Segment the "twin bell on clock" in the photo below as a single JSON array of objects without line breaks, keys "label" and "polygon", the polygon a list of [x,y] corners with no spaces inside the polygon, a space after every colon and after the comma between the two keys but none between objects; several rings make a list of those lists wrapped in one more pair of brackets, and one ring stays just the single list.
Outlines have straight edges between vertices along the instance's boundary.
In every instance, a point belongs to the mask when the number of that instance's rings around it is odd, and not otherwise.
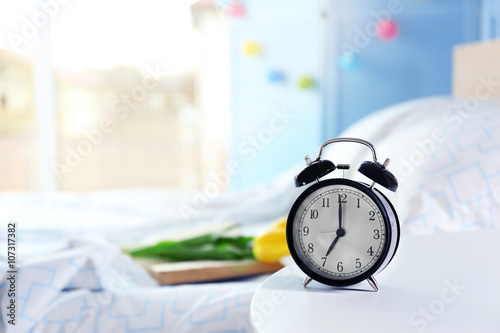
[{"label": "twin bell on clock", "polygon": [[[397,178],[387,169],[390,160],[386,159],[383,164],[378,162],[374,146],[370,142],[355,138],[338,138],[325,141],[321,146],[317,158],[312,161],[307,155],[305,159],[308,166],[295,177],[295,186],[300,187],[308,185],[295,201],[288,215],[286,233],[288,246],[292,257],[298,266],[307,276],[304,282],[305,287],[313,280],[328,285],[341,287],[356,284],[366,280],[376,292],[379,288],[374,275],[382,271],[394,257],[399,243],[400,231],[398,216],[393,206],[384,194],[375,187],[377,184],[395,192],[398,186]],[[335,164],[328,160],[321,160],[323,149],[328,145],[341,142],[362,144],[371,150],[374,161],[364,161],[357,170],[371,180],[370,184],[343,178],[320,179],[336,169],[350,169],[350,164]]]}]

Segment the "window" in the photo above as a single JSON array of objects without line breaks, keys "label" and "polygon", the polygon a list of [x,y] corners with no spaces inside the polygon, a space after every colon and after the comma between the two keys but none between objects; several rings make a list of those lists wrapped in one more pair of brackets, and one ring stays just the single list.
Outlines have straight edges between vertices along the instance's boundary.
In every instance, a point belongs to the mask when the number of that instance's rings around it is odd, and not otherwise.
[{"label": "window", "polygon": [[36,119],[34,109],[34,58],[31,52],[11,52],[13,41],[10,37],[21,28],[14,17],[20,18],[26,16],[27,8],[35,6],[33,1],[24,1],[24,3],[17,2],[0,5],[0,14],[0,30],[5,32],[0,40],[0,156],[2,156],[0,166],[0,190],[37,190],[39,185],[39,173],[37,135]]},{"label": "window", "polygon": [[[56,189],[79,191],[119,188],[199,188],[209,179],[208,174],[224,167],[228,127],[227,50],[226,23],[212,4],[156,0],[139,1],[93,0],[75,2],[51,0],[46,8],[27,2],[13,15],[11,26],[24,38],[23,24],[30,22],[40,30],[36,37],[36,57],[29,58],[7,43],[0,54],[0,154],[10,157],[0,170],[5,176],[0,181],[0,190],[34,190],[52,188],[42,182],[52,177]],[[34,98],[37,93],[43,96],[53,96],[53,112],[43,113]],[[39,75],[40,80],[48,79],[45,85],[34,79],[37,70],[50,64],[54,66],[46,71],[53,74],[53,85],[49,76]],[[48,27],[39,17],[50,17],[50,36],[43,40],[42,29]],[[50,44],[50,61],[40,60],[40,54]],[[39,145],[42,152],[52,152],[51,158],[37,151]],[[54,130],[47,135],[47,127],[53,126]],[[54,141],[45,138],[54,133]],[[1,12],[12,11],[10,6]]]}]

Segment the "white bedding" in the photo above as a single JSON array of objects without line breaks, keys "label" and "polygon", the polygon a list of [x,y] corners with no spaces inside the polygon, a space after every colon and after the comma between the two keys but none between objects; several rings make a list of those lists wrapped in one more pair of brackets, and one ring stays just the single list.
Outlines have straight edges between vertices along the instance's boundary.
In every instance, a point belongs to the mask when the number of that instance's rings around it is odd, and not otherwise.
[{"label": "white bedding", "polygon": [[[174,193],[156,190],[109,191],[83,194],[67,193],[48,195],[21,193],[0,193],[0,219],[7,230],[7,221],[17,221],[17,247],[18,271],[16,285],[16,326],[8,324],[5,310],[9,303],[8,290],[10,286],[6,281],[7,261],[5,253],[1,252],[2,282],[0,286],[0,301],[2,325],[6,332],[224,332],[240,328],[249,331],[249,307],[252,295],[264,277],[221,283],[210,283],[179,286],[160,286],[139,266],[120,251],[120,246],[153,242],[196,229],[231,221],[240,223],[243,234],[252,234],[268,226],[270,222],[283,215],[293,200],[294,192],[287,190],[290,177],[285,182],[280,180],[244,193],[226,193],[215,197],[203,207],[197,207],[197,213],[186,216],[179,208],[192,205],[193,193]],[[2,232],[2,246],[6,250],[6,233]]]},{"label": "white bedding", "polygon": [[376,145],[380,158],[390,157],[392,161],[389,167],[398,178],[400,186],[396,195],[391,195],[398,209],[404,233],[417,234],[493,228],[500,223],[500,101],[491,100],[477,104],[471,104],[471,100],[458,100],[446,97],[438,97],[417,100],[395,106],[365,118],[343,134],[347,136],[362,136]]},{"label": "white bedding", "polygon": [[[18,246],[17,315],[15,327],[6,323],[5,309],[8,303],[6,276],[2,277],[0,288],[0,304],[5,332],[31,331],[36,332],[249,332],[249,306],[252,295],[261,280],[253,279],[233,282],[160,287],[138,266],[120,252],[118,246],[157,240],[187,229],[229,220],[241,223],[243,233],[254,233],[276,218],[286,214],[294,199],[302,189],[293,189],[293,176],[302,168],[300,160],[298,165],[271,184],[242,193],[226,193],[216,196],[188,217],[178,208],[191,205],[194,193],[173,193],[155,190],[133,191],[112,191],[83,194],[68,193],[47,195],[20,193],[0,193],[0,220],[6,223],[13,220],[18,222]],[[389,157],[392,161],[389,167],[400,180],[397,194],[386,191],[395,204],[400,216],[402,235],[490,228],[500,225],[500,108],[493,102],[489,101],[477,106],[456,107],[464,102],[447,97],[436,97],[411,101],[375,113],[363,119],[345,131],[342,136],[360,137],[372,142],[376,146],[379,162]],[[372,156],[366,147],[351,144],[339,144],[327,149],[324,156],[336,163],[350,163],[353,167]],[[345,175],[369,182],[353,168]],[[1,265],[6,269],[6,258],[2,250]],[[303,152],[314,158],[317,152]],[[2,230],[2,241],[5,250],[5,234]],[[340,171],[331,176],[341,176]]]}]

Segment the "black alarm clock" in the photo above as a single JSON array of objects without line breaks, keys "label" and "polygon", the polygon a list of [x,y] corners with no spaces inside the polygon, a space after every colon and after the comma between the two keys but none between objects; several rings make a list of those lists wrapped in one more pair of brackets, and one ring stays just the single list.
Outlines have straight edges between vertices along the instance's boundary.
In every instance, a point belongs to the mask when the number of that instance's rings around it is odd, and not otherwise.
[{"label": "black alarm clock", "polygon": [[[397,178],[387,169],[389,158],[382,164],[377,161],[376,153],[373,145],[367,141],[355,138],[336,138],[324,142],[321,146],[317,158],[311,162],[310,156],[305,157],[307,167],[295,177],[295,186],[300,187],[309,185],[299,196],[294,203],[288,215],[286,230],[287,243],[293,260],[307,276],[304,282],[304,288],[313,280],[332,286],[348,286],[367,280],[376,292],[380,290],[374,276],[385,268],[396,253],[400,236],[400,228],[397,214],[392,204],[382,192],[375,188],[376,183],[394,192],[398,186]],[[369,184],[343,178],[320,179],[336,169],[350,169],[349,164],[335,164],[328,160],[321,160],[322,151],[327,145],[339,142],[359,143],[371,149],[373,160],[362,162],[357,170],[371,180]]]}]

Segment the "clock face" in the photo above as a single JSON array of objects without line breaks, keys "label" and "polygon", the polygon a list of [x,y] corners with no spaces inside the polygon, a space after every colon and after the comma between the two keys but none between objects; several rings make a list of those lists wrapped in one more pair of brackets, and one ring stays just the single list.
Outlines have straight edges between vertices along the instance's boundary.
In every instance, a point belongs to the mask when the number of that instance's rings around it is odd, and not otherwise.
[{"label": "clock face", "polygon": [[292,256],[296,262],[307,275],[320,282],[332,285],[349,285],[365,279],[376,271],[387,256],[391,235],[390,225],[385,207],[377,195],[365,185],[347,179],[329,179],[311,186],[298,198],[289,215],[287,225],[287,239]]}]

